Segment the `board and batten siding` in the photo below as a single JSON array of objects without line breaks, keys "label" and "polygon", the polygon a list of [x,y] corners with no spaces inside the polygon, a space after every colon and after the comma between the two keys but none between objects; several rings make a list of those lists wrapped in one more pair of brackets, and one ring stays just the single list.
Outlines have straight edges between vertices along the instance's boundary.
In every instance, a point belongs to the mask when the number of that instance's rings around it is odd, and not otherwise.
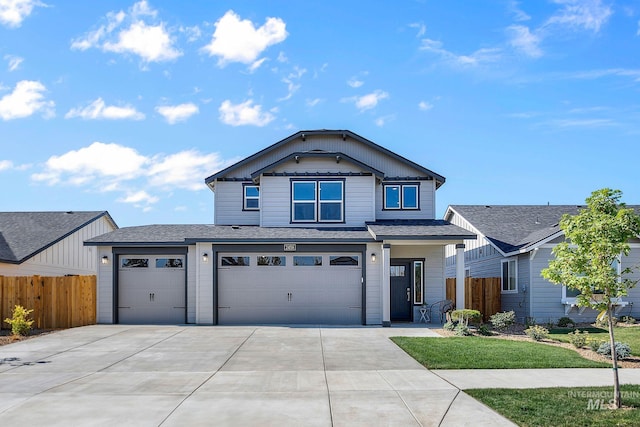
[{"label": "board and batten siding", "polygon": [[[215,264],[217,261],[213,256],[213,248],[211,243],[196,243],[194,251],[197,260],[195,263],[195,291],[194,293],[196,306],[195,309],[195,323],[202,324],[210,325],[214,323],[214,277],[213,273]],[[202,254],[206,252],[209,256],[208,263],[202,262]],[[188,249],[191,253],[192,246]]]},{"label": "board and batten siding", "polygon": [[[266,227],[308,227],[310,223],[291,223],[291,177],[262,177],[261,184],[261,226]],[[344,202],[345,222],[339,225],[356,227],[364,225],[365,221],[373,221],[372,201],[371,196],[375,182],[375,176],[354,176],[345,178],[344,191]],[[313,223],[314,226],[323,227],[335,227],[337,223]],[[316,178],[323,179],[321,176]]]},{"label": "board and batten siding", "polygon": [[[112,247],[108,246],[98,246],[93,248],[97,251],[96,260],[98,266],[97,279],[96,313],[97,317],[97,324],[110,324],[114,323],[113,308],[114,304],[113,297],[113,286],[114,284],[113,267],[114,258],[112,252]],[[110,260],[107,264],[102,264],[100,261],[104,255]]]},{"label": "board and batten siding", "polygon": [[435,219],[435,181],[393,181],[386,184],[405,183],[414,184],[418,183],[419,187],[419,205],[420,209],[416,210],[397,210],[399,209],[387,210],[383,210],[383,184],[376,185],[375,190],[376,219],[380,220],[393,219]]},{"label": "board and batten siding", "polygon": [[[222,181],[216,183],[216,188],[214,198],[214,223],[217,225],[260,225],[260,211],[256,210],[243,210],[244,196],[243,192],[243,182],[233,181]],[[244,183],[245,184],[252,184],[251,180]]]},{"label": "board and batten siding", "polygon": [[258,157],[253,161],[241,166],[232,172],[232,176],[238,178],[249,178],[252,173],[278,161],[293,153],[315,151],[340,152],[382,172],[388,177],[405,176],[415,176],[421,173],[417,170],[401,161],[386,155],[374,148],[349,138],[345,142],[338,135],[309,135],[304,142],[301,138],[294,140]]},{"label": "board and batten siding", "polygon": [[[187,323],[196,323],[196,308],[197,276],[197,263],[202,262],[202,257],[196,255],[196,245],[190,245],[186,256],[187,266],[187,275],[186,279],[187,293],[187,298],[186,302],[187,306]],[[209,250],[208,254],[211,258],[211,253]]]},{"label": "board and batten siding", "polygon": [[[381,298],[382,282],[382,245],[378,243],[367,244],[366,269],[366,314],[365,323],[368,325],[382,325],[382,302]],[[374,264],[371,260],[371,253],[377,253],[377,259]]]},{"label": "board and batten siding", "polygon": [[89,246],[84,246],[84,241],[114,230],[114,226],[106,217],[102,216],[20,264],[12,264],[0,263],[0,275],[9,276],[30,276],[34,275],[47,276],[82,275],[94,275],[97,271],[98,260],[95,247]]}]

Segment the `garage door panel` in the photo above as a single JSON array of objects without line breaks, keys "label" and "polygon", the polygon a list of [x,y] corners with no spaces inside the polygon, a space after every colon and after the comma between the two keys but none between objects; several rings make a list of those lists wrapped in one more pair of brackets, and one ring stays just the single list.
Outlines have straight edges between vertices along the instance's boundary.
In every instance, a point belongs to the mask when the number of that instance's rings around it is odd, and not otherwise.
[{"label": "garage door panel", "polygon": [[184,323],[186,310],[185,295],[186,283],[184,265],[184,256],[168,255],[121,255],[120,260],[118,284],[118,317],[119,323],[149,324],[175,324]]},{"label": "garage door panel", "polygon": [[[331,265],[329,254],[315,254],[309,255],[315,263],[318,257],[322,257],[322,265],[295,265],[292,254],[274,254],[273,256],[281,257],[286,265],[257,265],[258,258],[264,254],[253,253],[251,254],[220,254],[220,260],[224,257],[229,260],[241,259],[240,264],[232,267],[218,265],[218,319],[220,324],[306,323],[333,324],[360,324],[362,313],[362,272],[360,266],[338,265]],[[360,258],[360,254],[342,254],[348,256]],[[297,254],[306,258],[302,261],[309,261],[308,256]]]}]

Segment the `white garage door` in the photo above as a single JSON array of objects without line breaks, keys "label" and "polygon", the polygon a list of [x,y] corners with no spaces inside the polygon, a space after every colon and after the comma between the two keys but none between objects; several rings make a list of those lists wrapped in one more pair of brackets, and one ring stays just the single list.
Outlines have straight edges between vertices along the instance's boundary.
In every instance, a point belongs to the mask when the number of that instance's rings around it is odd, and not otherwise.
[{"label": "white garage door", "polygon": [[362,308],[362,264],[361,253],[312,254],[293,254],[289,253],[267,254],[253,253],[249,254],[221,253],[218,257],[218,324],[361,324]]},{"label": "white garage door", "polygon": [[141,324],[180,324],[185,322],[185,257],[181,255],[121,255],[119,262],[118,293],[118,323]]}]

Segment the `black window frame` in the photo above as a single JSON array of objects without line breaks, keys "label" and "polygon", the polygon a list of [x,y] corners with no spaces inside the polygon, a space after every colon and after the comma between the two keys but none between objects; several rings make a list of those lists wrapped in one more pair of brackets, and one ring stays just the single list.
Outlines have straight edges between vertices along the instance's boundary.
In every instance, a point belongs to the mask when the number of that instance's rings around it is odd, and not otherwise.
[{"label": "black window frame", "polygon": [[[321,179],[290,179],[290,224],[318,223],[329,224],[338,224],[345,223],[346,187],[346,179],[325,178]],[[294,187],[296,183],[314,183],[315,187],[315,199],[311,201],[298,200],[299,203],[314,203],[314,220],[295,220],[295,213]],[[322,200],[320,192],[322,183],[341,183],[342,195],[341,200]],[[340,202],[340,219],[336,220],[327,220],[321,218],[322,204],[336,204]]]},{"label": "black window frame", "polygon": [[[382,190],[382,210],[397,211],[417,211],[421,210],[420,197],[420,182],[384,182]],[[399,207],[387,207],[387,187],[399,187]],[[404,196],[404,187],[416,187],[416,207],[405,207]]]}]

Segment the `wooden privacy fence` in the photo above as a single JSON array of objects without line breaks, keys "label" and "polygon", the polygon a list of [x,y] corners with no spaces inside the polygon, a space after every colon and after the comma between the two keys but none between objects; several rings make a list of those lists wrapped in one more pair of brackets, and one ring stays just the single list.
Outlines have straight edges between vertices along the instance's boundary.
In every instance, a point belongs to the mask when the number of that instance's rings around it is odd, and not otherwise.
[{"label": "wooden privacy fence", "polygon": [[29,317],[35,321],[32,327],[46,329],[65,328],[96,324],[96,276],[79,276],[45,277],[38,276],[22,277],[10,277],[0,276],[0,319],[3,329],[9,329],[11,325],[4,323],[4,319],[11,317],[15,305],[20,305],[28,309],[34,309]]},{"label": "wooden privacy fence", "polygon": [[[496,277],[492,278],[475,278],[467,277],[465,280],[465,308],[481,311],[484,321],[487,321],[491,315],[501,311],[501,279]],[[455,304],[456,298],[456,278],[446,278],[446,298],[452,300]]]}]

